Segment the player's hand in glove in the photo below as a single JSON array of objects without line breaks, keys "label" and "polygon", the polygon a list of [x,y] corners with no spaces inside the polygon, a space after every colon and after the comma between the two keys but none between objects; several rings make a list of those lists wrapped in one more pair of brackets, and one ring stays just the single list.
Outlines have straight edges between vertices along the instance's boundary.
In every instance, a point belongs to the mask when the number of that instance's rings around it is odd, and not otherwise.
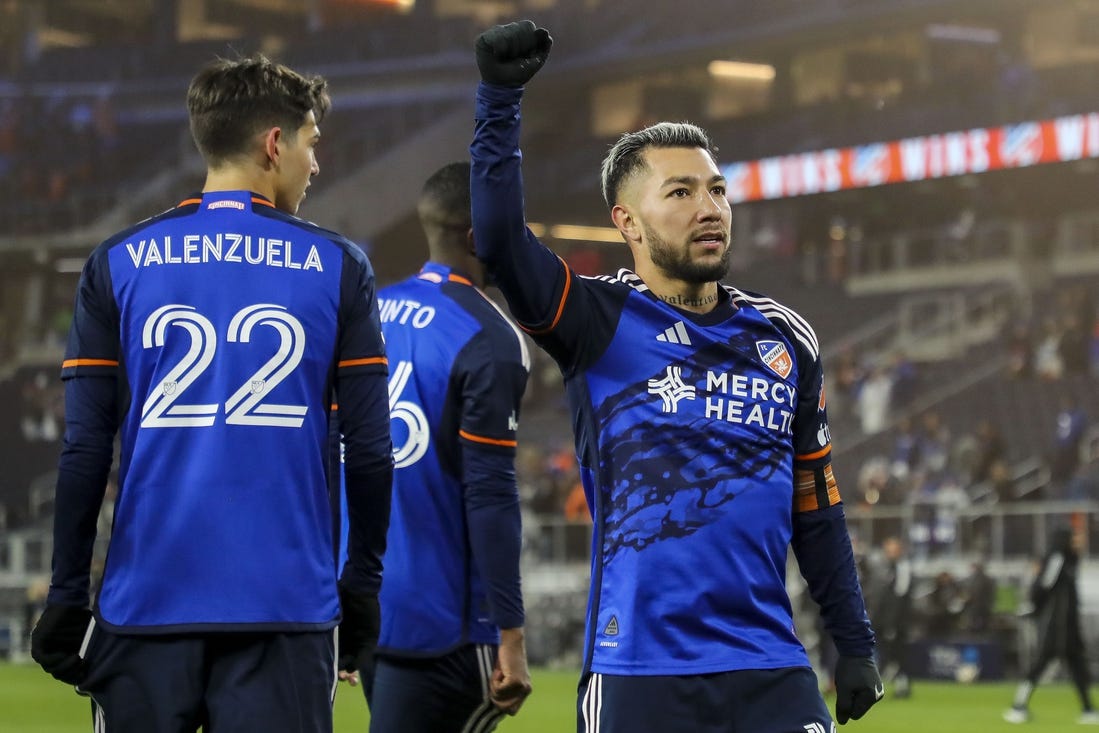
[{"label": "player's hand in glove", "polygon": [[482,80],[488,83],[510,87],[520,87],[527,83],[546,62],[553,40],[546,29],[537,27],[533,21],[526,20],[493,27],[477,37],[475,46],[477,62]]},{"label": "player's hand in glove", "polygon": [[884,697],[884,687],[873,658],[847,657],[840,656],[835,669],[836,705],[836,718],[838,723],[842,725],[847,723],[849,719],[858,720],[877,702]]},{"label": "player's hand in glove", "polygon": [[380,632],[380,608],[377,596],[356,593],[341,586],[339,590],[342,618],[339,626],[337,660],[340,679],[348,680],[353,686],[358,683],[358,669],[362,666],[369,666]]},{"label": "player's hand in glove", "polygon": [[88,608],[62,605],[47,605],[31,633],[31,656],[44,670],[59,680],[68,684],[77,685],[82,681],[85,673],[84,661],[79,654],[87,633],[92,614]]}]

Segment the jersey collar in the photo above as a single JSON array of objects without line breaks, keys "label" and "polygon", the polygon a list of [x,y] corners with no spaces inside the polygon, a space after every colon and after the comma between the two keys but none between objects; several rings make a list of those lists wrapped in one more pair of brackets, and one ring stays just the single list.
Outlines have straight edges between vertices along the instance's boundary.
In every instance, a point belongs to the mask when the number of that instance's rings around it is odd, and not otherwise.
[{"label": "jersey collar", "polygon": [[439,283],[447,281],[456,282],[467,285],[474,286],[473,282],[469,275],[463,272],[437,262],[431,261],[427,261],[422,267],[417,277],[424,280]]}]

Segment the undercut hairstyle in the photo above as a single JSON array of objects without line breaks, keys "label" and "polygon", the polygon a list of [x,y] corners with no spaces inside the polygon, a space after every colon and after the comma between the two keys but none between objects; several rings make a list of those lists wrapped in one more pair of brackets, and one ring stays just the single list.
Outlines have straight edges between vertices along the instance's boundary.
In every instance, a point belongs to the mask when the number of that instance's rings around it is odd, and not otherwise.
[{"label": "undercut hairstyle", "polygon": [[326,81],[320,76],[304,76],[283,65],[274,63],[260,53],[239,60],[218,59],[204,66],[193,79],[188,89],[187,102],[192,136],[199,150],[209,165],[216,166],[247,152],[253,138],[258,132],[279,126],[285,135],[294,136],[305,121],[311,111],[319,123],[330,107]]},{"label": "undercut hairstyle", "polygon": [[472,226],[470,183],[471,167],[470,162],[454,162],[444,166],[431,175],[424,183],[419,200],[418,211],[422,223],[425,227],[429,226],[466,231]]},{"label": "undercut hairstyle", "polygon": [[707,152],[716,165],[717,148],[707,133],[702,128],[689,123],[661,122],[637,131],[623,134],[611,148],[603,161],[601,171],[601,188],[604,199],[608,207],[613,207],[617,202],[619,191],[626,180],[645,167],[643,152],[649,148],[701,148]]}]

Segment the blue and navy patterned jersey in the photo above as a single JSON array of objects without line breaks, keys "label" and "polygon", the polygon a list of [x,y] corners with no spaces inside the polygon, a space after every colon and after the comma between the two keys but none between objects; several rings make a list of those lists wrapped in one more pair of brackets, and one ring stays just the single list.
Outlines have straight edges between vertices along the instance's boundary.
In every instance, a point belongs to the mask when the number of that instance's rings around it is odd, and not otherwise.
[{"label": "blue and navy patterned jersey", "polygon": [[[92,253],[83,271],[62,377],[70,381],[105,376],[118,381],[121,451],[113,531],[96,610],[106,626],[130,631],[255,627],[282,629],[330,628],[339,618],[327,465],[329,405],[341,382],[365,376],[381,396],[383,429],[386,364],[374,297],[372,268],[363,253],[343,238],[275,209],[266,199],[244,191],[205,193],[106,241]],[[67,592],[78,597],[79,582],[66,591],[64,577],[55,569],[54,601]],[[74,404],[67,417],[74,431],[82,420]],[[59,504],[58,515],[79,509]]]},{"label": "blue and navy patterned jersey", "polygon": [[869,656],[873,645],[829,460],[831,451],[819,350],[814,331],[797,313],[767,298],[722,286],[718,305],[704,316],[679,309],[656,298],[634,273],[624,270],[612,277],[579,277],[523,227],[518,145],[520,91],[482,84],[478,92],[476,133],[471,147],[474,227],[478,250],[522,325],[561,366],[570,402],[582,479],[595,524],[584,668],[600,673],[634,675],[674,675],[809,665],[807,655],[795,634],[786,580],[788,546],[793,545],[803,572],[844,654]]},{"label": "blue and navy patterned jersey", "polygon": [[382,626],[377,650],[382,654],[402,656],[438,656],[466,643],[499,643],[499,629],[523,625],[518,561],[521,533],[514,461],[520,403],[531,363],[522,334],[468,278],[436,262],[427,262],[419,274],[379,291],[379,309],[390,365],[389,391],[395,467],[392,506],[381,592]]}]

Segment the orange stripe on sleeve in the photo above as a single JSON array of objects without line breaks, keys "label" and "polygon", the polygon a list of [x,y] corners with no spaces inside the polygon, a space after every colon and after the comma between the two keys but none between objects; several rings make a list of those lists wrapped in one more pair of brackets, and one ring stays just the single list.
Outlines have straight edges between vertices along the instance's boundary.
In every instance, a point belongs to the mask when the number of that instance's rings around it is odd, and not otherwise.
[{"label": "orange stripe on sleeve", "polygon": [[472,286],[473,282],[466,278],[452,273],[448,275],[448,280],[459,283]]},{"label": "orange stripe on sleeve", "polygon": [[571,282],[572,274],[570,268],[564,260],[558,256],[558,258],[565,272],[566,279],[562,294],[554,317],[550,325],[544,329],[532,329],[523,327],[524,331],[530,334],[541,334],[548,333],[556,328],[562,315],[571,287]]},{"label": "orange stripe on sleeve", "polygon": [[201,204],[202,200],[201,198],[192,198],[181,201],[178,205],[178,207]]},{"label": "orange stripe on sleeve", "polygon": [[827,455],[831,452],[831,445],[828,445],[820,450],[812,453],[795,455],[795,461],[809,461],[821,458]]},{"label": "orange stripe on sleeve", "polygon": [[507,447],[517,447],[517,440],[508,440],[494,439],[475,435],[460,429],[459,436],[471,441],[483,444]]},{"label": "orange stripe on sleeve", "polygon": [[265,199],[257,197],[252,197],[251,199],[252,203],[257,204],[268,206],[274,208],[274,204],[271,202]]},{"label": "orange stripe on sleeve", "polygon": [[355,359],[338,362],[338,368],[343,368],[357,366],[361,366],[377,364],[388,365],[388,359],[385,357],[371,357],[369,358]]},{"label": "orange stripe on sleeve", "polygon": [[63,369],[85,366],[106,366],[115,367],[119,366],[118,360],[98,359],[71,359],[63,361],[62,366]]}]

